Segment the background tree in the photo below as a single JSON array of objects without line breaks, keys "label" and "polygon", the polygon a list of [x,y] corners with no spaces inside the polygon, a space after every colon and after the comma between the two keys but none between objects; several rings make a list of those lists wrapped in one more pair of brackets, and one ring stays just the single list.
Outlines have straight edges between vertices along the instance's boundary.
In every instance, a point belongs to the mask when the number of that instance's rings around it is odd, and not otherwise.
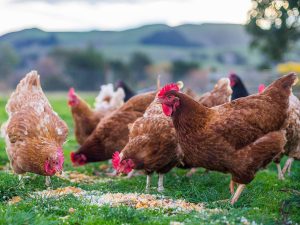
[{"label": "background tree", "polygon": [[171,72],[173,76],[173,80],[176,81],[180,80],[189,72],[194,69],[196,69],[200,66],[195,62],[188,62],[180,60],[172,61]]},{"label": "background tree", "polygon": [[139,81],[147,79],[148,74],[147,73],[147,69],[152,63],[150,58],[145,54],[140,52],[135,52],[137,53],[133,53],[130,60],[129,65],[132,74],[132,78],[136,81]]},{"label": "background tree", "polygon": [[85,49],[81,50],[77,49],[73,50],[69,50],[57,49],[51,53],[51,56],[55,58],[59,63],[63,65],[64,69],[64,73],[66,74],[71,78],[71,82],[75,88],[82,90],[99,90],[100,85],[106,82],[104,74],[105,70],[105,63],[102,55],[91,46],[90,46]]},{"label": "background tree", "polygon": [[0,45],[0,78],[1,80],[5,80],[11,73],[13,73],[17,66],[19,62],[19,59],[13,48],[10,46],[5,44],[1,44],[3,45]]},{"label": "background tree", "polygon": [[108,62],[108,64],[113,73],[113,81],[115,82],[117,80],[126,80],[131,82],[133,80],[130,75],[130,70],[127,64],[126,64],[120,60],[112,60]]},{"label": "background tree", "polygon": [[300,0],[252,0],[252,7],[248,14],[247,30],[252,36],[251,47],[258,48],[264,54],[268,57],[268,61],[279,61],[283,59],[285,53],[287,53],[290,48],[295,41],[299,38],[299,18]]}]

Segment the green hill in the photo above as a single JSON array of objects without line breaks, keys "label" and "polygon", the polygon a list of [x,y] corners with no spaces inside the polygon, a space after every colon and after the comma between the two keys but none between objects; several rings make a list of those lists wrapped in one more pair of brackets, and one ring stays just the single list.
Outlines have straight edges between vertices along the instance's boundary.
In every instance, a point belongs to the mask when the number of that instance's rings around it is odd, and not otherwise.
[{"label": "green hill", "polygon": [[[46,32],[36,28],[28,29],[23,30],[6,34],[0,37],[0,42],[8,42],[14,46],[17,46],[27,41],[33,44],[38,43],[42,40],[47,40],[51,37],[53,37],[57,40],[59,45],[63,45],[75,47],[79,47],[86,43],[90,43],[96,46],[121,45],[129,44],[133,45],[141,44],[141,40],[150,36],[158,32],[167,31],[176,31],[182,35],[188,40],[194,43],[202,44],[207,47],[216,46],[220,47],[225,46],[244,45],[248,45],[249,38],[242,25],[224,24],[205,24],[197,25],[187,24],[175,27],[171,27],[161,24],[156,24],[154,25],[148,25],[133,29],[121,31],[100,31],[78,32]],[[167,41],[165,45],[168,45]],[[180,46],[179,42],[178,46]]]},{"label": "green hill", "polygon": [[99,30],[84,32],[48,32],[35,28],[23,30],[6,34],[0,37],[0,44],[6,43],[13,46],[22,59],[34,58],[38,58],[56,47],[67,48],[84,48],[89,45],[99,50],[109,59],[120,59],[126,61],[133,52],[140,51],[148,54],[154,62],[167,62],[178,59],[193,61],[200,61],[208,65],[220,66],[225,65],[238,65],[242,62],[245,64],[255,64],[258,57],[250,57],[251,54],[248,48],[250,38],[242,25],[232,24],[188,24],[172,27],[162,24],[155,24],[122,31],[97,31]]}]

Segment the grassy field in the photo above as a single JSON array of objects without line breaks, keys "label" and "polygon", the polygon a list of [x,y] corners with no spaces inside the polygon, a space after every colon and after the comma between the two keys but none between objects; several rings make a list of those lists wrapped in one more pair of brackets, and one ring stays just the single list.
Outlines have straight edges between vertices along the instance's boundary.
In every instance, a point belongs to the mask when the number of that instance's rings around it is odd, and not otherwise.
[{"label": "grassy field", "polygon": [[[200,212],[193,211],[189,212],[183,212],[166,209],[137,209],[133,207],[123,206],[116,207],[93,205],[73,195],[66,195],[59,198],[43,198],[32,194],[37,191],[46,190],[43,177],[30,174],[24,181],[24,187],[20,183],[17,176],[2,168],[8,163],[4,142],[1,138],[0,143],[0,189],[0,224],[121,224],[180,224],[227,224],[300,224],[300,162],[294,162],[292,170],[292,175],[283,181],[277,179],[276,169],[274,164],[269,165],[267,169],[259,172],[253,182],[246,188],[237,204],[232,207],[226,199],[231,198],[228,187],[230,175],[213,172],[205,174],[202,169],[190,178],[185,176],[186,170],[174,169],[166,176],[164,197],[174,199],[184,199],[189,202],[196,203],[204,203],[204,209]],[[90,184],[80,183],[75,183],[56,177],[52,179],[51,189],[70,186],[78,187],[86,191],[98,191],[102,193],[113,193],[117,192],[124,193],[144,193],[146,177],[142,175],[127,179],[123,177],[112,178],[108,179],[100,166],[108,162],[90,164],[86,166],[74,168],[70,163],[69,152],[77,148],[77,144],[74,138],[72,120],[65,98],[54,95],[48,95],[55,110],[67,123],[70,129],[68,140],[64,147],[65,155],[65,171],[76,171],[89,175],[96,175],[99,182]],[[0,97],[0,124],[6,120],[6,114],[4,110],[6,100]],[[154,176],[152,184],[151,194],[158,194],[156,190],[158,176]],[[7,204],[13,196],[20,196],[22,200],[15,204]],[[92,102],[91,95],[88,100]]]}]

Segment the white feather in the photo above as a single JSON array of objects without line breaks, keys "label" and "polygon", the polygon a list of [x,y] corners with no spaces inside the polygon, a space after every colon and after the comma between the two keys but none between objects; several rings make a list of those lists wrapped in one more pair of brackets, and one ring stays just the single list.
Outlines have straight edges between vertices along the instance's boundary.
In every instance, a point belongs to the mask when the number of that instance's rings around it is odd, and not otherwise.
[{"label": "white feather", "polygon": [[105,85],[102,85],[100,89],[99,95],[96,97],[95,102],[95,108],[96,110],[101,109],[116,109],[120,107],[124,104],[125,93],[123,89],[122,88],[118,88],[117,91],[114,92],[113,88],[113,84],[109,84]]}]

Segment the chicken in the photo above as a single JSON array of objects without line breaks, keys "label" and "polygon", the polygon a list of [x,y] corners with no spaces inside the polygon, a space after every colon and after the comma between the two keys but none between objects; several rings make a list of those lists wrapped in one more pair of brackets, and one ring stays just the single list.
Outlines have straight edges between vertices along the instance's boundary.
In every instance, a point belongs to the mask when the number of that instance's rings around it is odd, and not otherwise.
[{"label": "chicken", "polygon": [[[232,90],[230,86],[230,80],[227,78],[221,78],[214,87],[214,89],[212,91],[205,93],[197,99],[198,102],[207,107],[212,107],[216,106],[229,102],[231,98]],[[186,175],[188,176],[192,176],[197,170],[196,168],[192,168]]]},{"label": "chicken", "polygon": [[[274,158],[274,160],[273,160],[276,164],[278,172],[278,177],[280,180],[284,179],[284,175],[287,170],[290,175],[291,168],[292,162],[293,164],[294,159],[299,160],[300,160],[300,102],[298,98],[292,93],[290,94],[289,101],[288,117],[287,124],[288,124],[286,130],[287,134],[286,136],[287,140],[287,144],[285,146],[285,150],[284,154],[282,154]],[[281,169],[280,162],[283,155],[287,155],[288,159],[285,164],[283,168],[284,169]],[[258,88],[258,92],[261,93],[263,92],[265,88],[265,84],[260,84]]]},{"label": "chicken", "polygon": [[[287,123],[288,124],[286,130],[287,143],[284,149],[286,149],[285,150],[284,154],[280,155],[281,156],[275,158],[274,161],[276,163],[278,171],[278,178],[280,179],[284,179],[284,175],[287,170],[289,174],[290,174],[292,162],[293,162],[295,158],[296,160],[300,160],[300,102],[298,98],[294,95],[292,93],[289,99],[289,111]],[[289,157],[288,158],[282,170],[281,169],[280,162],[283,155],[287,155]]]},{"label": "chicken", "polygon": [[121,88],[123,89],[125,93],[125,97],[124,101],[126,102],[132,97],[136,95],[136,93],[132,90],[130,88],[124,81],[120,80],[116,82],[116,88]]},{"label": "chicken", "polygon": [[114,91],[113,84],[108,84],[106,85],[101,85],[99,94],[98,95],[95,100],[95,110],[107,110],[111,111],[120,108],[124,103],[125,96],[125,92],[122,87],[118,87],[116,91]]},{"label": "chicken", "polygon": [[113,158],[113,165],[117,172],[118,173],[123,173],[127,174],[133,170],[144,170],[147,175],[146,186],[146,191],[148,192],[150,188],[151,176],[153,172],[159,173],[158,190],[160,192],[164,191],[163,182],[163,174],[169,172],[172,168],[178,164],[178,156],[180,153],[180,148],[179,150],[175,131],[171,119],[165,116],[162,111],[161,106],[154,100],[147,109],[142,117],[138,118],[130,127],[129,141],[119,154],[119,152],[114,153]]},{"label": "chicken", "polygon": [[230,83],[231,87],[233,91],[232,95],[231,100],[234,100],[239,98],[248,96],[249,94],[247,90],[240,77],[234,73],[232,73],[229,75]]},{"label": "chicken", "polygon": [[264,91],[265,87],[265,85],[264,84],[260,84],[258,87],[258,93],[262,93]]},{"label": "chicken", "polygon": [[73,88],[70,89],[68,95],[69,99],[68,103],[71,108],[72,115],[74,123],[75,136],[78,143],[82,145],[88,137],[93,131],[102,118],[109,114],[120,107],[124,104],[124,99],[125,95],[123,89],[119,88],[114,93],[112,83],[107,85],[102,85],[99,94],[96,99],[95,104],[95,109],[93,109],[83,100],[76,94]]},{"label": "chicken", "polygon": [[216,107],[210,108],[205,107],[184,94],[179,92],[177,85],[167,85],[161,89],[158,95],[164,114],[171,117],[174,125],[183,156],[182,161],[184,167],[202,167],[207,169],[231,174],[230,188],[232,193],[234,192],[234,183],[239,185],[231,200],[231,204],[235,203],[244,189],[246,184],[248,184],[254,179],[256,172],[271,162],[274,157],[282,153],[286,142],[285,133],[286,119],[288,114],[289,100],[292,85],[296,82],[296,74],[289,74],[273,82],[263,93],[242,98]]},{"label": "chicken", "polygon": [[15,92],[13,92],[6,106],[6,110],[8,114],[9,118],[2,129],[6,143],[6,150],[12,167],[15,173],[22,174],[29,172],[41,175],[46,176],[46,184],[49,184],[49,177],[54,175],[56,172],[60,172],[63,168],[64,158],[62,146],[66,139],[68,134],[68,129],[66,123],[53,110],[49,102],[44,94],[40,85],[40,78],[36,71],[31,71],[18,85]]},{"label": "chicken", "polygon": [[[133,169],[142,169],[147,173],[146,188],[147,192],[150,187],[151,174],[156,171],[159,175],[158,190],[160,192],[164,191],[163,182],[163,175],[179,164],[181,152],[177,139],[174,127],[171,118],[165,116],[160,105],[155,99],[147,109],[142,117],[136,120],[130,128],[129,140],[127,144],[120,154],[116,153],[114,154],[113,161],[114,168],[120,173],[129,173]],[[229,81],[226,77],[225,79],[220,79],[211,93],[207,93],[203,100],[209,104],[217,102],[221,102],[214,98],[220,98],[229,101],[231,90],[229,85]],[[179,89],[183,87],[183,83],[179,82],[176,84]]]},{"label": "chicken", "polygon": [[182,92],[189,96],[193,98],[193,99],[197,99],[198,97],[198,95],[190,88],[184,88],[186,89]]},{"label": "chicken", "polygon": [[128,136],[129,132],[128,128],[128,124],[132,123],[138,118],[142,116],[146,109],[154,99],[156,93],[152,92],[134,96],[122,106],[101,120],[90,136],[87,139],[84,143],[76,152],[72,152],[70,156],[72,161],[75,166],[83,165],[90,162],[94,162],[107,160],[112,158],[112,154],[117,150],[121,149],[125,146],[128,141]]},{"label": "chicken", "polygon": [[221,78],[214,87],[214,89],[213,90],[202,95],[197,101],[201,103],[203,105],[210,108],[216,106],[229,102],[231,98],[232,90],[230,86],[230,82],[228,78]]}]

